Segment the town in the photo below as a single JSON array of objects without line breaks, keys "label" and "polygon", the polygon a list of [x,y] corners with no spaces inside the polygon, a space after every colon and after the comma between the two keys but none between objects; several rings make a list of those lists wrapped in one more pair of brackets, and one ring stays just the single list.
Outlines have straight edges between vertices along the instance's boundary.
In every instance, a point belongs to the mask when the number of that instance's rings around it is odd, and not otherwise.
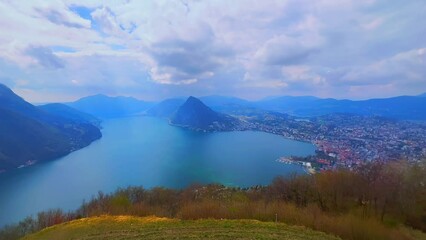
[{"label": "town", "polygon": [[264,111],[241,115],[237,117],[244,122],[233,130],[253,130],[266,132],[281,135],[287,138],[301,141],[312,142],[317,148],[316,155],[307,157],[291,157],[293,160],[311,162],[313,167],[317,170],[323,170],[339,168],[347,168],[351,169],[366,162],[379,161],[406,160],[410,162],[417,162],[426,157],[426,124],[422,122],[401,121],[374,116],[365,116],[349,114],[331,114],[317,117],[305,118],[300,118],[280,113]]}]

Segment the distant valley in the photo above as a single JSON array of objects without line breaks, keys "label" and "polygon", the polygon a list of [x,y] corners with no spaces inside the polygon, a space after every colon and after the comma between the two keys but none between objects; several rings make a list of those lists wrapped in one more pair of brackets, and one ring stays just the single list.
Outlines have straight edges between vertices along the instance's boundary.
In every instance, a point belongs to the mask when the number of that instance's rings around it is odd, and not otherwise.
[{"label": "distant valley", "polygon": [[[226,131],[260,131],[276,134],[291,139],[313,143],[317,148],[317,153],[313,156],[302,158],[289,158],[298,162],[310,162],[315,169],[320,170],[329,169],[337,167],[352,168],[366,161],[386,161],[404,159],[411,161],[417,161],[426,156],[426,141],[424,137],[426,133],[426,99],[423,94],[418,96],[405,96],[382,99],[376,99],[357,101],[350,100],[322,99],[308,96],[294,97],[289,96],[279,97],[273,97],[258,101],[250,101],[234,97],[218,96],[179,98],[167,99],[156,104],[132,99],[132,103],[137,106],[131,112],[128,108],[122,116],[150,116],[168,119],[170,124],[188,129],[207,132]],[[102,98],[96,97],[85,98],[86,103],[89,107],[92,99],[98,99],[91,105],[99,112],[89,112],[102,118],[105,113],[117,107],[122,100],[118,97],[103,97],[104,105],[97,101]]]},{"label": "distant valley", "polygon": [[[250,101],[233,97],[215,96],[180,98],[173,98],[158,102],[143,101],[130,97],[111,97],[104,95],[95,95],[64,104],[54,103],[36,107],[24,101],[5,86],[1,84],[0,101],[0,127],[3,133],[0,140],[0,170],[29,165],[37,161],[54,159],[86,146],[102,136],[100,131],[102,119],[138,116],[150,116],[168,119],[171,125],[203,132],[255,130],[281,135],[287,138],[314,143],[317,148],[317,155],[302,160],[312,162],[316,169],[328,169],[336,166],[351,167],[364,161],[397,159],[404,158],[414,161],[426,155],[426,126],[424,122],[426,118],[426,99],[425,94],[417,96],[406,96],[358,101],[329,99],[323,99],[307,96],[303,97],[273,97],[258,101]],[[407,122],[413,120],[418,122]]]}]

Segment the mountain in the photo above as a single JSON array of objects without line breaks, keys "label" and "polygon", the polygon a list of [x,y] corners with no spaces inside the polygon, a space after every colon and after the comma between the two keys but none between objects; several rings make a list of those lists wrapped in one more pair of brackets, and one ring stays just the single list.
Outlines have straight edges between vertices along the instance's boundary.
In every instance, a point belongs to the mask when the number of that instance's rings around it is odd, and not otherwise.
[{"label": "mountain", "polygon": [[315,97],[309,96],[296,96],[298,97],[290,96],[281,96],[283,97],[268,98],[255,102],[255,106],[261,109],[272,111],[288,113],[289,114],[295,114],[294,111],[299,109],[302,108],[313,105],[319,99]]},{"label": "mountain", "polygon": [[425,93],[418,95],[416,96],[419,97],[426,97],[426,91]]},{"label": "mountain", "polygon": [[154,103],[150,102],[143,101],[130,97],[111,97],[101,94],[82,98],[74,102],[68,103],[66,104],[78,110],[92,115],[101,119],[110,118],[130,116],[140,114],[154,105]]},{"label": "mountain", "polygon": [[407,96],[379,99],[373,99],[357,101],[349,100],[339,100],[330,98],[326,99],[322,99],[313,97],[280,97],[256,102],[255,104],[258,108],[285,113],[292,115],[308,117],[323,115],[334,113],[347,113],[374,116],[379,116],[403,120],[426,120],[426,108],[423,107],[426,105],[426,98]]},{"label": "mountain", "polygon": [[185,102],[185,99],[181,98],[175,98],[171,99],[167,99],[155,105],[146,111],[146,115],[157,117],[168,118],[172,116],[174,112],[176,112],[179,107]]},{"label": "mountain", "polygon": [[101,121],[97,118],[87,113],[82,112],[75,109],[64,104],[58,103],[50,103],[52,104],[47,104],[39,106],[37,107],[47,112],[52,115],[54,115],[58,117],[62,117],[77,122],[91,124],[100,127],[100,125]]},{"label": "mountain", "polygon": [[214,111],[197,98],[191,96],[187,99],[183,105],[181,105],[171,118],[170,121],[171,124],[180,126],[196,130],[215,131],[228,130],[232,130],[232,128],[238,124],[238,120],[228,115],[219,113]]},{"label": "mountain", "polygon": [[46,115],[40,110],[35,107],[20,97],[16,95],[13,91],[4,85],[0,83],[0,107],[4,110],[8,110],[20,113],[25,113],[26,116],[39,120],[47,120],[51,119],[51,117],[47,115]]},{"label": "mountain", "polygon": [[225,113],[232,113],[239,110],[248,108],[252,108],[255,106],[252,102],[242,99],[234,97],[224,96],[213,95],[211,96],[200,97],[199,99],[208,106],[214,110],[217,111]]},{"label": "mountain", "polygon": [[0,167],[0,171],[18,167],[22,165],[27,165],[39,161],[44,161],[54,159],[65,155],[75,150],[79,149],[88,145],[95,140],[101,138],[101,131],[94,125],[75,121],[62,116],[52,114],[27,102],[4,85],[0,84]]}]

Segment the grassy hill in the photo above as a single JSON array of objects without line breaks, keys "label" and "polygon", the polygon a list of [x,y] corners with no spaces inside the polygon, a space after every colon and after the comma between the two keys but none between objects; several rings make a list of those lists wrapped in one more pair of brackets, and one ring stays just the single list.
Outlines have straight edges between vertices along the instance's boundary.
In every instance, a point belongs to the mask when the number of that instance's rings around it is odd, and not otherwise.
[{"label": "grassy hill", "polygon": [[[0,229],[0,239],[20,239],[27,234],[26,239],[157,239],[163,238],[196,239],[212,238],[245,239],[329,239],[330,235],[349,240],[426,240],[426,226],[424,221],[426,212],[426,188],[422,183],[426,182],[426,162],[413,165],[400,162],[383,164],[377,163],[365,166],[358,171],[339,170],[288,178],[278,177],[268,186],[257,186],[249,188],[236,188],[215,184],[190,186],[184,189],[170,189],[159,187],[148,189],[141,187],[132,187],[122,188],[107,194],[100,192],[89,201],[83,203],[77,210],[66,213],[59,209],[51,209],[26,218],[18,223]],[[373,186],[370,173],[377,177]],[[173,219],[149,217],[145,216],[169,217]],[[115,216],[139,216],[137,217],[110,217]],[[82,215],[92,218],[80,219]],[[275,218],[280,223],[274,224]]]},{"label": "grassy hill", "polygon": [[339,238],[319,232],[308,229],[304,227],[290,226],[281,223],[261,222],[253,220],[181,220],[165,218],[151,217],[109,216],[102,216],[77,220],[47,228],[39,232],[22,238],[26,240],[73,239],[147,239],[270,239],[303,240],[328,239],[333,240]]}]

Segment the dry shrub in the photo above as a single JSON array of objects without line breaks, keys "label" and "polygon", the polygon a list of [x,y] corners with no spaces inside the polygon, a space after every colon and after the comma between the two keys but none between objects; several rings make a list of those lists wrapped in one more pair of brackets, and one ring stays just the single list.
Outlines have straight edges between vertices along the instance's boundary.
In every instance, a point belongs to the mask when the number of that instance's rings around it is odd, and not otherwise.
[{"label": "dry shrub", "polygon": [[204,219],[208,218],[223,219],[254,219],[262,221],[273,221],[277,218],[278,221],[291,225],[305,226],[312,229],[324,232],[341,237],[342,239],[355,240],[398,240],[411,239],[409,236],[395,228],[391,228],[386,226],[376,219],[364,219],[357,216],[348,214],[344,215],[332,215],[323,211],[316,205],[310,205],[304,208],[299,208],[292,204],[280,201],[268,203],[262,201],[252,202],[229,202],[225,204],[218,201],[210,200],[204,200],[204,201],[188,203],[181,207],[178,217],[185,219]]},{"label": "dry shrub", "polygon": [[204,201],[188,203],[184,204],[180,209],[180,211],[177,216],[183,219],[192,219],[215,218],[217,219],[226,218],[226,211],[221,205],[218,201],[208,200],[204,200]]}]

